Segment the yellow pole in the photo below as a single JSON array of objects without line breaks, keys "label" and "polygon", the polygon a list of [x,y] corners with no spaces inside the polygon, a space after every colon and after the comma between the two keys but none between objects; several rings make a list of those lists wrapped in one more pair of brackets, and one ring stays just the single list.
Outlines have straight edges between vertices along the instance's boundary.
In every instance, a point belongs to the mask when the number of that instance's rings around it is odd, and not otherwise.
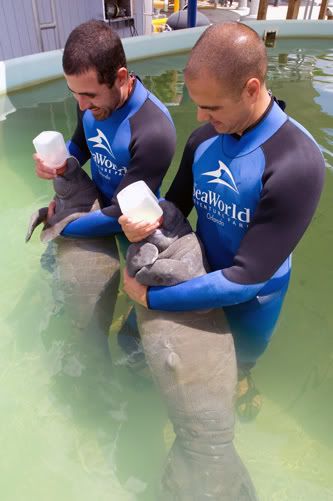
[{"label": "yellow pole", "polygon": [[180,8],[180,4],[179,0],[174,0],[174,12],[178,12]]}]

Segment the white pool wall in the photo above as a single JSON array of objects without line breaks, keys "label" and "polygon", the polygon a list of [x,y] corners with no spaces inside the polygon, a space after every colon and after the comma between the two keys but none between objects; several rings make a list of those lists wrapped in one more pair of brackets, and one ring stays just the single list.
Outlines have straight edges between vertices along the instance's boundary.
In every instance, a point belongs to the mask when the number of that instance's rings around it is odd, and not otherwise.
[{"label": "white pool wall", "polygon": [[[58,78],[62,77],[62,50],[55,50],[3,61],[0,61],[0,95],[6,94],[27,87]],[[138,60],[180,52],[184,52],[192,48],[194,44],[206,27],[200,27],[156,34],[122,39],[128,61]],[[270,31],[277,30],[277,39],[284,38],[333,38],[333,21],[299,20],[267,20],[263,21],[247,20],[243,22],[256,30],[262,38],[266,30]]]}]

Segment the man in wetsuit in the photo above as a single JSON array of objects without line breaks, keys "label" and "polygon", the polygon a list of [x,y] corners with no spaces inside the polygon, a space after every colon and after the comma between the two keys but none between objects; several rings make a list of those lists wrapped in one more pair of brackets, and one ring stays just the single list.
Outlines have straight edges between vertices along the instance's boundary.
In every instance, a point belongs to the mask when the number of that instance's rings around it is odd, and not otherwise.
[{"label": "man in wetsuit", "polygon": [[[198,121],[209,122],[193,132],[186,145],[179,170],[165,198],[179,206],[186,217],[194,206],[198,215],[197,232],[204,245],[212,272],[206,275],[172,287],[152,287],[148,289],[125,275],[125,290],[133,299],[151,309],[181,311],[224,307],[234,338],[239,369],[238,412],[244,419],[254,417],[260,408],[261,398],[256,392],[250,373],[258,358],[266,349],[279,316],[289,281],[291,266],[291,255],[311,220],[318,203],[323,184],[325,167],[324,160],[317,144],[303,127],[285,114],[266,88],[267,57],[264,44],[255,31],[240,23],[225,23],[211,26],[206,30],[192,50],[185,71],[185,82],[191,98],[197,107]],[[143,224],[133,225],[122,215],[120,221],[129,239],[135,241],[144,238],[151,230]]]},{"label": "man in wetsuit", "polygon": [[[176,140],[175,129],[167,108],[145,88],[139,79],[128,71],[123,47],[119,36],[103,21],[89,21],[75,28],[70,35],[64,48],[63,61],[64,75],[68,86],[78,104],[78,120],[76,130],[67,145],[70,154],[78,159],[81,165],[90,159],[92,178],[102,194],[103,202],[103,210],[92,212],[68,224],[61,234],[67,237],[103,237],[122,230],[117,221],[121,213],[116,198],[116,193],[129,184],[141,179],[145,181],[153,192],[157,193],[174,153]],[[57,170],[46,165],[38,155],[34,155],[37,176],[46,179],[53,179],[57,174]],[[53,210],[52,202],[48,212]],[[152,230],[158,223],[153,223]]]},{"label": "man in wetsuit", "polygon": [[[128,71],[123,46],[117,33],[107,24],[101,21],[90,21],[80,25],[73,30],[66,43],[63,55],[63,68],[68,87],[77,101],[77,127],[72,137],[67,144],[68,152],[83,165],[90,159],[92,178],[99,190],[103,201],[102,209],[88,214],[68,224],[62,232],[62,236],[76,239],[95,238],[97,247],[102,253],[109,244],[104,237],[118,233],[117,241],[123,254],[126,250],[126,239],[122,239],[119,233],[121,228],[117,221],[121,213],[115,195],[126,186],[138,180],[144,180],[153,192],[157,193],[174,154],[176,139],[175,128],[167,108],[145,88],[139,79]],[[135,318],[133,310],[118,336],[118,341],[127,352],[137,352],[137,342],[135,337],[122,334],[132,334],[137,332]],[[37,175],[44,179],[53,179],[59,172],[63,174],[66,164],[58,170],[47,166],[38,155],[34,155]],[[112,317],[115,297],[100,300],[101,305],[108,304],[107,313],[103,306],[103,324],[107,333]],[[89,269],[84,280],[89,283],[95,280],[94,269]],[[54,213],[54,201],[49,204],[49,217]],[[150,228],[154,230],[159,223],[153,223]],[[89,297],[80,301],[92,301]]]}]

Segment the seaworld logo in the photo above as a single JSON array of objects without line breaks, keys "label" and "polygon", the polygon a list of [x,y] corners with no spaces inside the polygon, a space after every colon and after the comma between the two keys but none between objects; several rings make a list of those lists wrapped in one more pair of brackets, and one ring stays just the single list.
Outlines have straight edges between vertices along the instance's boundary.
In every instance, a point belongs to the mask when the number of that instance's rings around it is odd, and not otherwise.
[{"label": "seaworld logo", "polygon": [[[213,183],[220,184],[224,185],[232,190],[238,194],[239,192],[231,172],[229,168],[221,161],[219,159],[219,167],[217,170],[204,173],[202,175],[214,177],[216,179],[212,179],[207,182],[209,183]],[[228,180],[222,179],[221,178],[223,174],[227,174]]]},{"label": "seaworld logo", "polygon": [[[194,186],[193,195],[194,202],[197,207],[200,207],[207,211],[207,219],[222,226],[227,222],[242,227],[249,224],[251,216],[249,208],[240,208],[234,203],[226,203],[221,197],[219,193],[211,190],[205,191]],[[229,167],[219,160],[219,166],[217,170],[202,173],[202,176],[209,176],[214,179],[207,180],[207,183],[223,185],[235,193],[239,194],[239,191]]]},{"label": "seaworld logo", "polygon": [[[107,156],[102,153],[98,152],[92,152],[92,156],[98,168],[99,174],[108,180],[110,179],[110,170],[114,171],[114,173],[120,176],[125,175],[127,171],[127,167],[117,167],[119,166]],[[101,130],[96,128],[98,135],[87,139],[93,143],[92,148],[98,148],[104,150],[115,160],[115,157],[110,144],[107,138]]]},{"label": "seaworld logo", "polygon": [[126,174],[127,170],[127,168],[123,166],[124,167],[118,167],[118,165],[113,162],[106,156],[96,152],[92,154],[94,160],[98,168],[100,174],[108,179],[109,179],[108,175],[110,174],[110,169],[114,171],[118,175],[122,176]]},{"label": "seaworld logo", "polygon": [[111,157],[115,158],[115,155],[114,155],[111,147],[108,140],[104,134],[101,130],[97,128],[96,130],[97,130],[98,135],[87,140],[95,144],[91,147],[96,148],[103,149],[107,151]]},{"label": "seaworld logo", "polygon": [[[235,203],[228,204],[222,200],[220,194],[217,193],[210,190],[206,191],[201,190],[194,186],[193,196],[195,204],[207,209],[207,208],[212,210],[215,215],[222,216],[224,220],[226,218],[231,221],[232,220],[247,224],[250,222],[250,217],[251,217],[249,208],[244,208],[240,210]],[[212,220],[212,216],[207,218]]]}]

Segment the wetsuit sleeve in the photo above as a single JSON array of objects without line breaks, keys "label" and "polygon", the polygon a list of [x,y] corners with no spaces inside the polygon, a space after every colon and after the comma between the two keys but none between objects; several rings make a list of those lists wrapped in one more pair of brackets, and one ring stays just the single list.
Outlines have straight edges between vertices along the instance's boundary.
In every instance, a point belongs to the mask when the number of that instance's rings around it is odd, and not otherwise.
[{"label": "wetsuit sleeve", "polygon": [[[130,161],[125,175],[116,190],[109,206],[81,217],[67,225],[61,235],[78,238],[95,237],[102,237],[121,231],[118,219],[121,213],[116,196],[124,187],[138,180],[144,180],[154,193],[158,192],[164,176],[171,162],[175,150],[176,142],[175,128],[170,117],[148,99],[140,109],[130,120],[131,133],[130,152]],[[80,137],[80,129],[77,128],[75,137]]]},{"label": "wetsuit sleeve", "polygon": [[190,311],[227,306],[240,303],[252,299],[265,284],[263,283],[245,286],[231,282],[225,278],[222,272],[218,270],[177,285],[168,287],[149,287],[147,294],[147,303],[149,309],[169,311]]},{"label": "wetsuit sleeve", "polygon": [[[307,135],[288,121],[262,148],[266,159],[267,165],[262,178],[263,186],[260,200],[253,218],[235,256],[232,266],[223,270],[219,270],[172,287],[152,287],[148,290],[147,299],[150,309],[181,311],[228,306],[248,301],[264,290],[267,283],[294,249],[304,233],[312,218],[320,197],[324,182],[325,164],[319,149]],[[281,144],[286,153],[281,152]]]},{"label": "wetsuit sleeve", "polygon": [[[107,236],[113,233],[121,231],[121,227],[116,218],[106,216],[99,210],[80,217],[76,220],[69,223],[64,229],[61,234],[62,236],[75,238],[98,237]],[[77,106],[77,125],[74,133],[72,137],[67,143],[67,148],[70,154],[78,160],[82,167],[90,157],[90,151],[87,145],[83,125],[83,114]]]},{"label": "wetsuit sleeve", "polygon": [[83,124],[82,119],[83,121],[83,113],[77,106],[77,125],[74,133],[71,139],[66,144],[68,150],[70,154],[76,158],[79,162],[81,166],[87,162],[91,155],[85,138]]},{"label": "wetsuit sleeve", "polygon": [[164,177],[170,165],[175,151],[176,143],[176,133],[174,125],[170,117],[167,115],[148,98],[140,110],[130,119],[131,135],[131,139],[129,147],[131,157],[126,174],[120,183],[116,190],[109,207],[104,208],[102,212],[108,216],[119,217],[121,213],[116,197],[117,193],[130,184],[139,180],[145,181],[153,193],[157,193]]},{"label": "wetsuit sleeve", "polygon": [[88,213],[69,223],[64,229],[61,234],[62,236],[74,238],[94,238],[108,236],[114,233],[121,232],[122,230],[117,218],[104,215],[101,210]]},{"label": "wetsuit sleeve", "polygon": [[210,124],[206,124],[193,132],[186,143],[178,171],[170,187],[165,196],[167,200],[175,204],[181,211],[185,217],[188,217],[193,207],[193,200],[192,196],[193,192],[193,175],[192,166],[193,164],[195,151],[199,144],[207,139],[217,134]]},{"label": "wetsuit sleeve", "polygon": [[324,183],[325,169],[324,159],[318,147],[308,135],[288,120],[271,139],[266,142],[262,147],[266,160],[267,167],[264,172],[262,180],[263,186],[259,203],[248,230],[234,258],[233,266],[223,271],[226,278],[235,282],[243,284],[249,284],[269,279],[292,252],[302,237],[312,218],[317,207]]}]

